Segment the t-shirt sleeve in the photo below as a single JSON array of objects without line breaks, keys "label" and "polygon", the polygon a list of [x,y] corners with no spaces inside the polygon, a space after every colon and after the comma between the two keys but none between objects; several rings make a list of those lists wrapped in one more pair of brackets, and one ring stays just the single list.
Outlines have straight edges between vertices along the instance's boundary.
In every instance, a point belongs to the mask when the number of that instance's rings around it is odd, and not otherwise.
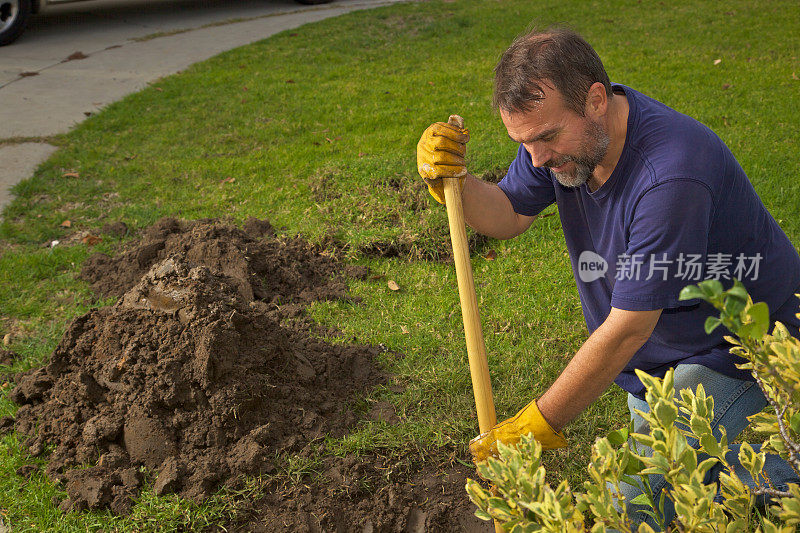
[{"label": "t-shirt sleeve", "polygon": [[517,156],[510,166],[507,174],[498,184],[509,199],[515,212],[522,215],[533,216],[538,214],[544,209],[555,201],[555,192],[552,178],[547,170],[534,167],[524,146],[520,145]]},{"label": "t-shirt sleeve", "polygon": [[683,287],[702,281],[708,252],[708,239],[714,208],[711,192],[705,184],[691,179],[675,179],[660,184],[647,191],[636,205],[629,227],[629,234],[625,253],[617,258],[611,302],[611,306],[624,310],[641,311],[681,307],[695,302],[680,302],[678,296]]}]

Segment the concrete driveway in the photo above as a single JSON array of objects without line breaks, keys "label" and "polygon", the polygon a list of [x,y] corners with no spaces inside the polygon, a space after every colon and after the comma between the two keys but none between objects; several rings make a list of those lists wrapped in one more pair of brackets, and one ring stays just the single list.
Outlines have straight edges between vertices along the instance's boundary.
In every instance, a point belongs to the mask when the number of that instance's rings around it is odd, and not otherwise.
[{"label": "concrete driveway", "polygon": [[96,0],[52,7],[33,17],[27,31],[12,45],[0,47],[0,210],[11,200],[8,188],[28,177],[56,149],[47,143],[47,137],[66,132],[90,114],[157,79],[179,71],[196,62],[297,26],[355,10],[387,5],[399,0],[340,0],[319,6],[304,6],[288,0]]}]

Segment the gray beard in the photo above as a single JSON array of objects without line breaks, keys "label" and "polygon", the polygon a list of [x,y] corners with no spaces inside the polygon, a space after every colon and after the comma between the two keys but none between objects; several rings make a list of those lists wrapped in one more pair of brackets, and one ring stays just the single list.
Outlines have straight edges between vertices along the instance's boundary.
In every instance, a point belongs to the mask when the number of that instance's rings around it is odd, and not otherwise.
[{"label": "gray beard", "polygon": [[557,172],[553,171],[553,174],[560,184],[566,187],[577,188],[586,183],[591,178],[594,167],[590,167],[584,164],[579,163],[574,159],[569,159],[576,162],[576,166],[573,173],[561,172]]},{"label": "gray beard", "polygon": [[551,171],[559,183],[566,187],[577,188],[588,182],[597,165],[602,161],[606,154],[610,143],[610,138],[602,128],[596,122],[591,122],[584,135],[586,142],[583,152],[580,156],[567,156],[556,164],[548,165],[549,166],[560,166],[570,161],[575,163],[575,169],[572,173]]}]

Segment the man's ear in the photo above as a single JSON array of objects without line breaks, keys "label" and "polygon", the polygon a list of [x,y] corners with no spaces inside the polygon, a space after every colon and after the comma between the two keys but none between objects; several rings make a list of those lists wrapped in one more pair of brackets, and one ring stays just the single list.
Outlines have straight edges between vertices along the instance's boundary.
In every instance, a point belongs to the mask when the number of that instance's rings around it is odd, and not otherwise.
[{"label": "man's ear", "polygon": [[587,95],[585,113],[586,116],[593,119],[597,119],[606,114],[608,106],[608,96],[604,84],[600,82],[595,82],[589,89]]}]

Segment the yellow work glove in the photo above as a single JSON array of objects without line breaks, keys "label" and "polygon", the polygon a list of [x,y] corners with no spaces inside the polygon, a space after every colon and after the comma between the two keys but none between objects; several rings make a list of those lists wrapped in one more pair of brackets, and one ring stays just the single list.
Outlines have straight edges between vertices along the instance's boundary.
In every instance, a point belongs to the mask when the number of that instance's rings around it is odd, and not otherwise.
[{"label": "yellow work glove", "polygon": [[491,430],[476,437],[470,441],[469,448],[475,463],[483,462],[490,456],[497,456],[497,445],[498,441],[510,446],[517,445],[522,435],[533,433],[534,438],[541,444],[543,449],[553,449],[568,446],[563,433],[556,433],[541,414],[534,400],[512,417],[494,426]]},{"label": "yellow work glove", "polygon": [[469,139],[468,131],[451,123],[437,122],[428,127],[423,134],[417,146],[417,164],[419,174],[425,181],[432,196],[441,204],[445,203],[442,178],[459,178],[459,184],[463,189],[463,181],[466,174],[465,160],[466,144]]}]

